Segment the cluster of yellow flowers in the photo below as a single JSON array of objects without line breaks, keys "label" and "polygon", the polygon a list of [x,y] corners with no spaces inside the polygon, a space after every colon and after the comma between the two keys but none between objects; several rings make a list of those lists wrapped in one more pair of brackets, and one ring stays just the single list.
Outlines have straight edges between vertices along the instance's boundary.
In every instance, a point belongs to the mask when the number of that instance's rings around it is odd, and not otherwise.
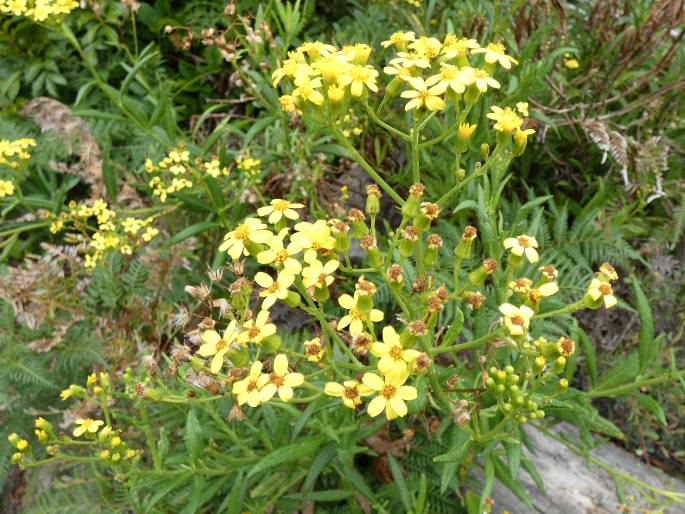
[{"label": "cluster of yellow flowers", "polygon": [[255,159],[248,154],[241,157],[236,157],[236,162],[237,168],[245,174],[249,178],[255,178],[260,172],[262,163],[260,159]]},{"label": "cluster of yellow flowers", "polygon": [[[397,94],[406,99],[405,110],[439,111],[445,109],[448,101],[458,105],[462,99],[468,109],[490,88],[499,89],[501,84],[493,77],[497,66],[509,71],[518,61],[508,54],[502,43],[491,43],[482,48],[475,39],[460,38],[450,33],[441,41],[433,37],[424,36],[416,37],[415,32],[396,32],[381,44],[386,48],[393,47],[397,52],[383,69],[384,73],[392,78],[385,90],[383,103]],[[338,48],[316,41],[307,43],[288,53],[288,58],[272,75],[273,84],[277,85],[285,78],[289,79],[293,87],[291,92],[280,97],[281,107],[287,112],[303,112],[324,109],[329,116],[336,116],[343,111],[350,99],[366,100],[369,91],[376,93],[379,89],[378,81],[379,73],[372,65],[367,64],[372,48],[362,43]],[[514,136],[519,145],[534,131],[530,129],[522,130],[523,117],[528,115],[527,104],[519,102],[517,110],[493,106],[488,118],[495,121],[495,130]],[[480,68],[475,64],[481,55],[482,61]]]},{"label": "cluster of yellow flowers", "polygon": [[0,0],[0,12],[6,14],[12,14],[16,16],[25,16],[39,22],[44,21],[54,15],[67,14],[79,7],[79,2],[74,0]]},{"label": "cluster of yellow flowers", "polygon": [[[68,239],[74,242],[82,242],[84,235],[87,239],[88,249],[85,255],[85,266],[92,269],[108,250],[117,250],[125,255],[131,255],[134,248],[141,246],[150,241],[159,234],[159,230],[151,225],[154,218],[120,217],[112,210],[108,206],[105,200],[100,199],[93,202],[80,202],[70,201],[68,212],[63,212],[53,220],[50,226],[50,231],[56,234],[68,228],[69,232]],[[92,227],[91,218],[95,219],[98,228]]]},{"label": "cluster of yellow flowers", "polygon": [[21,139],[12,140],[0,139],[0,164],[14,168],[18,167],[20,161],[29,159],[30,157],[29,148],[36,146],[36,141],[31,138],[19,138]]},{"label": "cluster of yellow flowers", "polygon": [[9,196],[13,195],[15,191],[15,187],[13,182],[6,180],[0,179],[0,198],[4,198],[5,196]]}]

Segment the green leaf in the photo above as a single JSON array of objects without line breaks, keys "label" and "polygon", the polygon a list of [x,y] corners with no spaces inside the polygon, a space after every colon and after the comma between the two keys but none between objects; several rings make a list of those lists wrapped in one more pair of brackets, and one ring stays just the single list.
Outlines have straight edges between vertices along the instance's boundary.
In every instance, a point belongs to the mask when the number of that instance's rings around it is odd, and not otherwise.
[{"label": "green leaf", "polygon": [[204,443],[201,426],[196,416],[194,406],[188,412],[186,420],[185,432],[184,437],[191,463],[196,463],[203,451]]},{"label": "green leaf", "polygon": [[247,476],[249,478],[263,471],[271,470],[277,466],[290,462],[303,459],[309,456],[317,450],[325,439],[321,436],[309,438],[303,442],[289,445],[278,449],[267,455],[250,470]]},{"label": "green leaf", "polygon": [[353,491],[337,489],[330,490],[326,490],[303,493],[290,494],[283,498],[302,501],[310,501],[331,502],[343,500],[353,497],[356,493]]},{"label": "green leaf", "polygon": [[237,476],[234,482],[227,500],[228,508],[226,514],[240,514],[243,510],[243,502],[248,482],[244,478],[244,473],[241,471]]},{"label": "green leaf", "polygon": [[394,457],[389,453],[386,454],[390,465],[391,472],[393,476],[395,488],[399,493],[400,499],[406,511],[408,512],[412,510],[412,506],[408,491],[408,487],[401,469]]},{"label": "green leaf", "polygon": [[637,278],[631,276],[631,284],[635,294],[640,325],[638,342],[639,362],[639,375],[643,372],[651,362],[656,354],[654,340],[654,324],[650,305],[648,300],[641,287]]},{"label": "green leaf", "polygon": [[575,335],[580,344],[585,360],[586,367],[590,376],[591,385],[596,387],[597,379],[597,371],[596,354],[595,349],[590,340],[586,332],[581,327],[576,327]]},{"label": "green leaf", "polygon": [[452,344],[457,338],[461,333],[463,328],[464,322],[464,315],[460,308],[456,308],[456,317],[445,334],[441,343],[441,347],[442,345],[448,346]]},{"label": "green leaf", "polygon": [[495,476],[522,501],[523,501],[530,510],[533,511],[533,505],[531,500],[524,488],[509,472],[507,466],[499,459],[493,456],[492,459],[495,469]]},{"label": "green leaf", "polygon": [[634,395],[638,402],[640,406],[649,412],[656,417],[659,422],[664,426],[668,424],[662,407],[652,396],[636,392]]},{"label": "green leaf", "polygon": [[321,473],[329,464],[336,455],[337,448],[335,443],[331,443],[324,448],[317,456],[309,467],[308,472],[303,484],[302,491],[304,492],[312,490],[317,478]]},{"label": "green leaf", "polygon": [[219,226],[216,222],[208,221],[204,221],[190,226],[179,232],[167,240],[166,245],[171,246],[180,242],[188,238],[207,231],[215,227]]}]

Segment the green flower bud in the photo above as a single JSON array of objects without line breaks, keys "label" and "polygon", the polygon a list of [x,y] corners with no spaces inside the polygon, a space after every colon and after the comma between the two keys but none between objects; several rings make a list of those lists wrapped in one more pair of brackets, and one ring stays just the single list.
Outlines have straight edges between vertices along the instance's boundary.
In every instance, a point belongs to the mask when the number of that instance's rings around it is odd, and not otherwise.
[{"label": "green flower bud", "polygon": [[276,352],[280,348],[282,344],[282,340],[279,336],[274,334],[263,339],[262,343],[262,347],[269,352]]},{"label": "green flower bud", "polygon": [[380,211],[380,204],[381,192],[379,188],[375,184],[371,184],[366,186],[367,194],[365,209],[366,214],[372,217],[376,216]]},{"label": "green flower bud", "polygon": [[420,214],[420,202],[426,187],[420,183],[416,183],[409,188],[409,196],[402,207],[401,211],[403,218],[410,219],[414,218]]},{"label": "green flower bud", "polygon": [[151,388],[145,388],[144,397],[145,399],[156,402],[160,400],[162,396],[161,392],[159,390]]},{"label": "green flower bud", "polygon": [[568,380],[565,378],[561,378],[557,384],[556,388],[556,392],[559,394],[564,392],[568,389],[569,385]]},{"label": "green flower bud", "polygon": [[290,307],[293,308],[297,307],[301,302],[301,298],[299,294],[293,291],[288,291],[288,293],[285,299],[284,298],[284,303]]},{"label": "green flower bud", "polygon": [[239,367],[245,366],[249,360],[249,355],[248,350],[244,347],[236,347],[238,348],[233,348],[227,352],[229,360],[236,366]]}]

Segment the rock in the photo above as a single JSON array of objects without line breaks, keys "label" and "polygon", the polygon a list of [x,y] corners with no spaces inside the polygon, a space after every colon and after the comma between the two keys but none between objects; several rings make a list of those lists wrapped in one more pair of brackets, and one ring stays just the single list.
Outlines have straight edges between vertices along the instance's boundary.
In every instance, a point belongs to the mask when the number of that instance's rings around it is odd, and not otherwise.
[{"label": "rock", "polygon": [[[524,453],[533,463],[541,476],[547,495],[539,490],[528,473],[522,467],[517,477],[528,493],[535,507],[534,512],[548,514],[600,514],[621,512],[613,478],[607,471],[577,455],[563,444],[533,428],[525,428],[534,454],[524,447]],[[605,444],[591,451],[592,457],[624,474],[657,488],[685,493],[685,482],[666,475],[658,469],[648,466],[631,453],[612,444]],[[492,513],[527,514],[531,512],[523,502],[501,483],[496,481],[492,495],[496,502]],[[634,513],[655,511],[661,505],[655,505],[641,492],[623,479],[622,485],[627,504]],[[666,506],[662,512],[670,514],[685,513],[685,505],[669,505],[666,498],[657,495],[657,500]],[[570,424],[562,423],[551,430],[555,435],[568,434],[575,440],[578,432]]]}]

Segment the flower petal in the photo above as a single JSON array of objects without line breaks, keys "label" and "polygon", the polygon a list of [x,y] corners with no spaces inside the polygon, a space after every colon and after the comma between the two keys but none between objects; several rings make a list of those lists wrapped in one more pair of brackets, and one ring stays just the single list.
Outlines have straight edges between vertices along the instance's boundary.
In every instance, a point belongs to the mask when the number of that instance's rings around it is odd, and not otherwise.
[{"label": "flower petal", "polygon": [[378,416],[386,407],[386,400],[381,396],[376,396],[369,404],[367,407],[367,412],[369,416],[374,417]]},{"label": "flower petal", "polygon": [[382,378],[377,375],[373,373],[366,373],[363,375],[362,382],[375,391],[379,391],[383,389],[385,385],[385,383]]}]

